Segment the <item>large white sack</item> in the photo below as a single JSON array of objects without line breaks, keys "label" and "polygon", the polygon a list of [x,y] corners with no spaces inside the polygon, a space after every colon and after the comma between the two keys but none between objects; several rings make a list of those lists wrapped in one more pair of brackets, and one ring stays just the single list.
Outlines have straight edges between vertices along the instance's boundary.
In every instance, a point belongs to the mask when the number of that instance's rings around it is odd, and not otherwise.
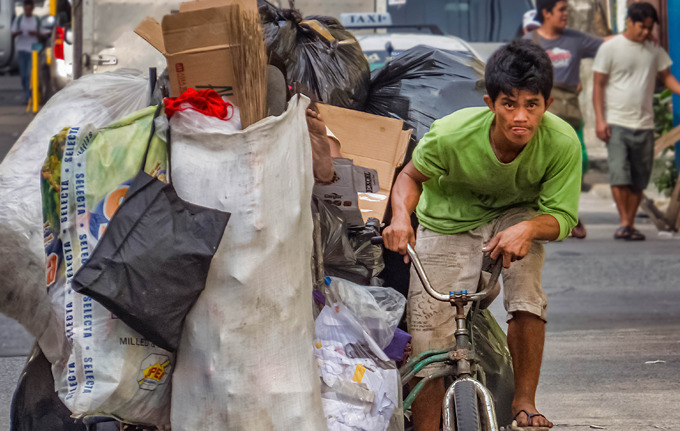
[{"label": "large white sack", "polygon": [[171,119],[173,183],[180,197],[198,204],[231,212],[232,216],[211,266],[205,290],[187,317],[173,377],[171,424],[173,431],[269,431],[318,431],[327,429],[320,402],[320,387],[313,359],[312,344],[314,333],[311,268],[312,239],[311,194],[313,184],[310,145],[305,116],[308,99],[296,97],[290,101],[287,111],[279,117],[269,117],[241,132],[222,134],[222,120],[205,117],[201,127],[183,127],[183,118],[202,115],[192,111],[179,112]]},{"label": "large white sack", "polygon": [[63,357],[64,323],[54,315],[46,290],[40,184],[39,177],[51,137],[67,126],[91,123],[98,127],[104,126],[125,115],[147,106],[149,101],[148,80],[134,71],[129,70],[82,77],[56,94],[40,111],[14,145],[0,165],[0,257],[0,311],[18,321],[33,335],[37,338],[48,359],[53,363]]}]

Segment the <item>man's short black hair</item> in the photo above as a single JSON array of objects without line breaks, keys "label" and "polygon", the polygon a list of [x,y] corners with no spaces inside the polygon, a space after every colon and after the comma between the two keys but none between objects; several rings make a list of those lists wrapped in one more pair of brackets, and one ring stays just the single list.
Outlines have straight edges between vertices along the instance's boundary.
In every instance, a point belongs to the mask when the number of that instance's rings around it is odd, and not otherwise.
[{"label": "man's short black hair", "polygon": [[655,8],[651,4],[644,2],[633,3],[633,4],[629,6],[627,16],[633,23],[638,22],[644,22],[648,18],[652,18],[653,22],[658,24],[659,20],[657,12]]},{"label": "man's short black hair", "polygon": [[23,0],[23,5],[27,5],[34,6],[34,0]]},{"label": "man's short black hair", "polygon": [[559,1],[567,1],[565,0],[536,0],[536,10],[537,12],[535,17],[537,21],[543,23],[544,21],[543,11],[544,9],[552,12],[554,8]]},{"label": "man's short black hair", "polygon": [[523,39],[514,41],[500,48],[491,55],[486,66],[485,79],[487,92],[494,103],[501,92],[507,95],[514,95],[516,91],[527,90],[543,96],[546,102],[549,98],[553,84],[553,68],[551,60],[542,48],[529,40]]}]

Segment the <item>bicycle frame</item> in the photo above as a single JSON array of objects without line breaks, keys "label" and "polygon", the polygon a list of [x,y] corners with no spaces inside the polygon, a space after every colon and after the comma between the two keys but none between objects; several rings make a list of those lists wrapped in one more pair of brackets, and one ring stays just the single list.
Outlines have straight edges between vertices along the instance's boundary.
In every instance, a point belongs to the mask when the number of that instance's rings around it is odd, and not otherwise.
[{"label": "bicycle frame", "polygon": [[493,398],[489,390],[472,377],[472,364],[474,360],[474,351],[471,346],[470,333],[467,327],[467,317],[465,311],[465,307],[469,302],[480,301],[487,296],[498,280],[502,267],[502,259],[498,259],[493,265],[489,282],[480,292],[470,294],[465,291],[450,291],[448,295],[437,292],[432,286],[416,252],[409,243],[408,253],[418,276],[428,294],[439,301],[448,302],[456,308],[456,329],[455,334],[456,346],[451,349],[425,352],[410,360],[400,370],[402,377],[402,385],[408,383],[417,373],[428,365],[439,362],[447,362],[456,364],[455,370],[449,369],[438,372],[421,380],[411,392],[404,402],[404,410],[408,410],[419,392],[430,380],[453,375],[456,381],[447,389],[443,404],[443,413],[444,431],[455,431],[456,427],[454,390],[456,385],[463,381],[469,381],[473,383],[478,398],[484,407],[481,414],[484,431],[499,431],[498,422],[496,416]]}]

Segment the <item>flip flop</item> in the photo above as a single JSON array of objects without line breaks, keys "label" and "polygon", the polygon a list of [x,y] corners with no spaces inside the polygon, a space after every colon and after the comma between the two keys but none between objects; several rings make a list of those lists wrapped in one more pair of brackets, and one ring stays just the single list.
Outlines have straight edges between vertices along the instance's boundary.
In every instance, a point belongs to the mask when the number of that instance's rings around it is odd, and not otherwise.
[{"label": "flip flop", "polygon": [[625,227],[621,227],[617,229],[614,235],[614,239],[629,239],[632,231],[630,227],[626,226]]},{"label": "flip flop", "polygon": [[573,229],[570,235],[570,236],[575,238],[582,239],[586,238],[587,233],[585,227],[580,219],[578,219],[578,223],[577,224]]},{"label": "flip flop", "polygon": [[630,228],[628,237],[624,239],[631,241],[641,241],[646,239],[645,235],[640,232],[639,230],[635,229],[631,229]]},{"label": "flip flop", "polygon": [[525,410],[521,410],[516,413],[513,419],[512,424],[506,429],[509,431],[550,431],[550,427],[536,426],[519,426],[517,422],[517,418],[520,414],[524,413],[527,417],[527,423],[532,423],[533,417],[541,417],[545,418],[545,416],[539,413],[530,413]]}]

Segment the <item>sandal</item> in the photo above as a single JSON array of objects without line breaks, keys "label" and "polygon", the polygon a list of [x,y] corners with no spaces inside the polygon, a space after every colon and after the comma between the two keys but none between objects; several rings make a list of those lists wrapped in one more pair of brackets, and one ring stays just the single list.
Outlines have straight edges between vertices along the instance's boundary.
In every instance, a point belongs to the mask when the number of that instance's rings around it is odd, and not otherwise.
[{"label": "sandal", "polygon": [[[531,426],[534,417],[543,417],[545,420],[545,416],[539,413],[529,413],[525,410],[521,410],[514,416],[512,424],[508,428],[509,431],[537,431],[550,430],[550,427],[538,426]],[[527,416],[527,426],[519,426],[517,422],[517,417],[523,413]]]},{"label": "sandal", "polygon": [[586,238],[587,233],[585,227],[580,219],[578,219],[578,223],[577,224],[573,229],[570,236],[575,238],[582,239]]},{"label": "sandal", "polygon": [[617,229],[614,235],[614,239],[629,239],[631,235],[631,228],[628,226],[624,226],[626,227],[621,227]]},{"label": "sandal", "polygon": [[641,241],[646,239],[645,235],[640,232],[639,230],[633,228],[629,230],[629,234],[627,238],[625,238],[626,240],[631,241]]}]

